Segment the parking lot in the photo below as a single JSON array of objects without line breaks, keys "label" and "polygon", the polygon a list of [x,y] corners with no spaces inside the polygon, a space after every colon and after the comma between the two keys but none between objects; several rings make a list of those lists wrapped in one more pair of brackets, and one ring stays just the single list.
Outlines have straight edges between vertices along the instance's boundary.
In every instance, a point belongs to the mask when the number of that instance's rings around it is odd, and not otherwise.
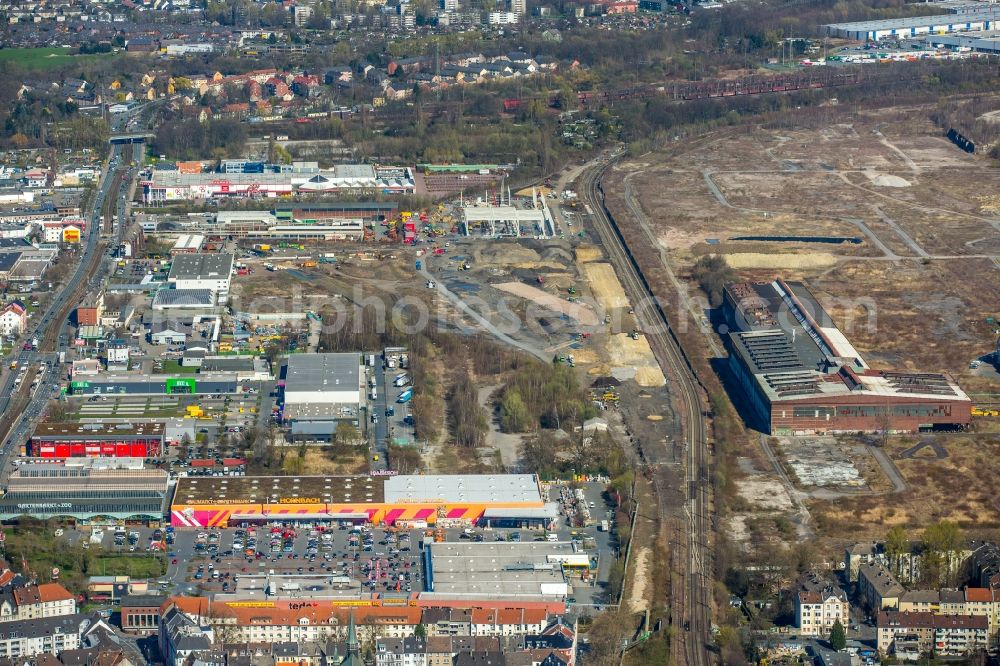
[{"label": "parking lot", "polygon": [[[603,588],[616,552],[610,532],[599,529],[601,521],[609,518],[613,509],[603,502],[601,482],[580,484],[584,499],[577,503],[575,492],[562,484],[548,487],[549,500],[558,502],[566,512],[552,531],[535,528],[430,527],[426,528],[363,527],[344,523],[320,526],[275,523],[255,526],[244,525],[225,528],[109,527],[66,529],[65,539],[108,551],[166,558],[167,572],[153,584],[166,594],[238,595],[252,599],[265,596],[269,583],[275,587],[270,594],[308,598],[365,598],[374,592],[384,596],[404,596],[424,590],[426,574],[423,552],[424,542],[441,540],[451,542],[519,542],[552,540],[572,544],[575,552],[588,553],[593,567],[583,578],[571,577],[569,603],[583,607],[602,607],[606,602]],[[589,525],[579,527],[574,517],[582,504],[592,514]]]}]

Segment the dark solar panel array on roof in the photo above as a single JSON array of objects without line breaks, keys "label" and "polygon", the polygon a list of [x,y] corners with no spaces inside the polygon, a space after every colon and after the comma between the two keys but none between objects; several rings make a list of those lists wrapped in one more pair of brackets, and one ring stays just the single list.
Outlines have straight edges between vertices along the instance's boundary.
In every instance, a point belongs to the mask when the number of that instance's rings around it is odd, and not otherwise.
[{"label": "dark solar panel array on roof", "polygon": [[777,371],[803,368],[798,355],[786,336],[779,330],[772,333],[747,335],[741,333],[740,338],[757,368],[761,371]]},{"label": "dark solar panel array on roof", "polygon": [[942,395],[955,396],[955,392],[945,376],[934,373],[907,373],[887,371],[883,373],[892,388],[900,392],[914,393],[932,395]]},{"label": "dark solar panel array on roof", "polygon": [[786,397],[794,395],[809,395],[819,393],[818,380],[816,373],[808,371],[788,372],[777,374],[767,374],[763,375],[764,380],[773,391],[780,397]]}]

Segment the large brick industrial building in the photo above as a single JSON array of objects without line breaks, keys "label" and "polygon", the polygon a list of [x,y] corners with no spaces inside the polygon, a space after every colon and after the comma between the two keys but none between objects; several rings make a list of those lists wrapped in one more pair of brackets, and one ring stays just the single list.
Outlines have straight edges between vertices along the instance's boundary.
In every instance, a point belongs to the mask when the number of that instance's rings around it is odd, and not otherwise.
[{"label": "large brick industrial building", "polygon": [[728,335],[730,369],[741,388],[745,413],[754,427],[773,434],[803,434],[816,433],[945,430],[966,428],[970,421],[971,401],[950,377],[943,374],[872,370],[804,285],[776,280],[772,282],[730,284],[724,291],[724,312],[731,331]]}]

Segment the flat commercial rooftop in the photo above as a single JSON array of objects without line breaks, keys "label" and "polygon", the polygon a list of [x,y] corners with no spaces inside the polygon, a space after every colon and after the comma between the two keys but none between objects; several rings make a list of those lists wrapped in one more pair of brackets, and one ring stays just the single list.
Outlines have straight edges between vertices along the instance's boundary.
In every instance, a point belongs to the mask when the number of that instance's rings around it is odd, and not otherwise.
[{"label": "flat commercial rooftop", "polygon": [[428,544],[430,568],[427,581],[433,593],[458,596],[490,595],[507,596],[564,596],[567,591],[561,560],[576,554],[570,542],[518,542],[445,542]]},{"label": "flat commercial rooftop", "polygon": [[283,414],[286,421],[332,421],[358,418],[359,406],[346,403],[328,403],[318,402],[296,403],[287,403]]},{"label": "flat commercial rooftop", "polygon": [[358,391],[360,384],[361,363],[359,354],[351,353],[305,353],[290,355],[287,363],[285,383],[285,394],[334,391]]},{"label": "flat commercial rooftop", "polygon": [[234,258],[232,254],[214,254],[194,253],[192,254],[182,254],[173,258],[169,276],[169,280],[227,279],[231,276]]},{"label": "flat commercial rooftop", "polygon": [[823,26],[824,28],[844,31],[867,31],[915,28],[927,26],[937,26],[960,25],[966,23],[987,20],[991,21],[996,19],[997,15],[992,9],[958,14],[947,14],[851,22],[828,24]]},{"label": "flat commercial rooftop", "polygon": [[95,438],[114,438],[130,436],[143,437],[162,437],[164,433],[164,423],[125,423],[107,424],[85,423],[39,423],[34,431],[33,438],[64,439]]},{"label": "flat commercial rooftop", "polygon": [[0,253],[0,272],[9,272],[15,265],[22,255],[22,252],[16,251],[4,251]]},{"label": "flat commercial rooftop", "polygon": [[434,502],[482,504],[499,503],[544,505],[537,478],[530,474],[499,474],[495,475],[400,475],[387,479],[385,483],[385,497],[387,503],[425,501]]},{"label": "flat commercial rooftop", "polygon": [[771,402],[817,397],[854,396],[967,401],[968,397],[953,380],[943,374],[873,371],[803,283],[777,280],[771,282],[739,283],[726,285],[727,316],[736,330],[728,335],[732,352],[756,379],[761,389]]},{"label": "flat commercial rooftop", "polygon": [[383,503],[383,477],[350,476],[303,476],[299,477],[183,477],[178,480],[173,504],[269,504],[292,503]]},{"label": "flat commercial rooftop", "polygon": [[176,307],[210,307],[214,305],[214,297],[212,291],[208,289],[161,289],[156,292],[151,307],[157,309]]}]

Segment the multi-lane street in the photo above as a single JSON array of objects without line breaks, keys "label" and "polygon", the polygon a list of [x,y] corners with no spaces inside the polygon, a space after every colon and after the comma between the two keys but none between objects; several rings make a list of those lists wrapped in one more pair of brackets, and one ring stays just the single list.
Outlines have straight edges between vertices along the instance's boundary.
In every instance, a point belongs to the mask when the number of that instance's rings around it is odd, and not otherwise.
[{"label": "multi-lane street", "polygon": [[[22,340],[38,339],[40,343],[36,350],[17,348],[3,362],[7,365],[16,360],[18,369],[31,368],[23,383],[15,387],[16,372],[9,372],[0,386],[0,414],[10,414],[13,409],[20,413],[4,423],[3,445],[0,449],[0,470],[4,470],[12,453],[16,453],[27,438],[34,422],[41,414],[48,400],[58,392],[57,379],[59,374],[58,351],[67,348],[69,318],[74,302],[81,295],[79,285],[86,284],[86,291],[97,289],[102,278],[109,271],[110,253],[102,258],[98,270],[94,270],[94,258],[100,247],[102,217],[109,196],[115,197],[115,220],[124,220],[128,204],[126,195],[137,168],[126,164],[125,155],[135,165],[141,162],[141,144],[121,145],[113,144],[90,210],[85,212],[88,222],[77,266],[73,274],[59,289],[40,318],[35,319]],[[144,109],[138,106],[129,114],[123,114],[112,121],[112,132],[127,128]],[[39,386],[29,395],[32,372],[40,368],[45,363]],[[117,223],[116,235],[121,233],[123,224]],[[58,336],[52,335],[52,326],[58,326]]]},{"label": "multi-lane street", "polygon": [[683,538],[672,546],[683,553],[673,553],[672,562],[682,583],[671,590],[672,621],[676,629],[673,644],[675,662],[698,666],[712,664],[710,591],[712,578],[709,544],[711,523],[709,519],[710,485],[707,472],[709,461],[708,444],[702,406],[702,396],[697,379],[672,331],[667,317],[631,254],[616,226],[605,210],[601,179],[619,155],[614,155],[596,164],[582,176],[582,193],[593,212],[593,224],[635,309],[637,319],[675,395],[684,438],[684,488],[680,496],[676,491],[676,474],[669,463],[650,460],[662,518],[681,522],[685,526]]}]

